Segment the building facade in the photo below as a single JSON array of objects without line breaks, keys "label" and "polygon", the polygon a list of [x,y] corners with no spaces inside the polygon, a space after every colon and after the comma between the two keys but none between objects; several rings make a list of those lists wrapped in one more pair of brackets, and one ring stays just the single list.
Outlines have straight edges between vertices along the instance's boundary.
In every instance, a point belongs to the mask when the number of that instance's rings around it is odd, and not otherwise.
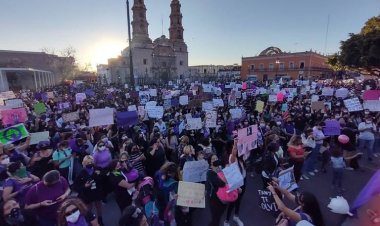
[{"label": "building facade", "polygon": [[258,56],[250,57],[242,57],[241,76],[241,80],[248,80],[253,77],[257,80],[261,81],[272,80],[282,77],[288,79],[307,79],[326,78],[332,76],[333,72],[327,63],[327,57],[312,51],[290,53],[282,52],[278,47],[270,47],[262,51]]},{"label": "building facade", "polygon": [[39,89],[52,86],[58,83],[60,79],[54,72],[54,67],[55,63],[66,59],[54,55],[41,52],[15,51],[5,50],[0,50],[0,91],[28,89]]},{"label": "building facade", "polygon": [[180,79],[188,74],[188,53],[187,46],[184,40],[181,7],[179,0],[172,0],[170,7],[171,7],[169,37],[162,36],[152,41],[149,36],[148,29],[148,23],[146,17],[146,8],[144,0],[134,0],[134,4],[132,8],[133,15],[132,28],[133,31],[132,36],[131,47],[128,47],[122,51],[121,56],[114,58],[108,60],[108,67],[112,83],[129,83],[131,78],[130,71],[130,52],[129,48],[132,48],[133,72],[136,84],[140,84]]}]

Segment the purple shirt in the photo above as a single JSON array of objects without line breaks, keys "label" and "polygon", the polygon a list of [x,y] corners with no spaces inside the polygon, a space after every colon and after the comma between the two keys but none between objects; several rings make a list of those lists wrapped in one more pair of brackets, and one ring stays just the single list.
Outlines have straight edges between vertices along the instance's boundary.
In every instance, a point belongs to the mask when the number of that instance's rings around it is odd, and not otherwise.
[{"label": "purple shirt", "polygon": [[[4,184],[4,188],[8,187],[12,187],[13,188],[12,193],[16,192],[20,190],[24,187],[32,186],[30,185],[33,183],[29,182],[31,183],[22,184],[15,179],[13,178],[9,178],[7,179],[6,179]],[[25,203],[24,198],[28,190],[29,189],[24,189],[24,190],[16,195],[15,198],[20,205],[23,206]],[[27,173],[28,177],[30,177],[30,173],[29,172]]]},{"label": "purple shirt", "polygon": [[95,166],[102,168],[106,168],[111,163],[112,157],[110,151],[107,149],[103,150],[105,151],[95,151],[93,155],[94,161]]},{"label": "purple shirt", "polygon": [[[36,204],[46,200],[50,200],[55,201],[59,197],[65,193],[69,187],[69,186],[65,178],[61,176],[59,181],[55,184],[50,187],[46,186],[42,180],[30,188],[25,197],[25,205]],[[57,211],[59,207],[60,203],[57,203],[47,207],[40,207],[36,209],[35,214],[41,217],[46,218],[51,220],[55,220],[57,215]]]}]

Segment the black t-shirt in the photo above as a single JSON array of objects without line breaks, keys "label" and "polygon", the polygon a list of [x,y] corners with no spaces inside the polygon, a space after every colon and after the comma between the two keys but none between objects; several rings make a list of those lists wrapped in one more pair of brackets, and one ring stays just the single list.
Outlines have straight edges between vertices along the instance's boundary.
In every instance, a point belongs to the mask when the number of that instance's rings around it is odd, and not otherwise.
[{"label": "black t-shirt", "polygon": [[125,180],[124,176],[119,172],[117,171],[110,173],[109,181],[113,187],[117,202],[118,201],[124,203],[121,205],[127,206],[131,204],[132,202],[132,198],[128,191],[129,190],[118,185],[123,180]]}]

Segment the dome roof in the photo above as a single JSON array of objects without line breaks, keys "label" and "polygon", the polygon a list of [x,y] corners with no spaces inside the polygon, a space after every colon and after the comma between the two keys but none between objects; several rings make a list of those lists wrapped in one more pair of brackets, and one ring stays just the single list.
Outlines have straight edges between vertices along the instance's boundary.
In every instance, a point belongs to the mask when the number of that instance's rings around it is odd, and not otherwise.
[{"label": "dome roof", "polygon": [[170,42],[170,40],[163,35],[159,38],[155,39],[153,43],[153,55],[166,56],[175,56],[175,53],[173,48]]},{"label": "dome roof", "polygon": [[267,56],[281,54],[283,53],[281,49],[277,47],[272,47],[274,46],[270,47],[269,47],[262,51],[259,55],[260,56]]}]

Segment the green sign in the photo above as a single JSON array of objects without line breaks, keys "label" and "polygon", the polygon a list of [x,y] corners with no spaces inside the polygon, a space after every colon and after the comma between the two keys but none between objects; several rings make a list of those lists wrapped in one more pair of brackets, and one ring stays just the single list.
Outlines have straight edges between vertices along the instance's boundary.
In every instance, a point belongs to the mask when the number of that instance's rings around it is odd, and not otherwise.
[{"label": "green sign", "polygon": [[38,114],[45,113],[46,111],[46,107],[44,103],[39,102],[39,103],[34,104],[34,111]]},{"label": "green sign", "polygon": [[26,137],[30,135],[29,134],[24,125],[25,124],[18,124],[13,126],[12,126],[2,130],[0,130],[0,143],[4,144],[4,145],[13,143]]}]

